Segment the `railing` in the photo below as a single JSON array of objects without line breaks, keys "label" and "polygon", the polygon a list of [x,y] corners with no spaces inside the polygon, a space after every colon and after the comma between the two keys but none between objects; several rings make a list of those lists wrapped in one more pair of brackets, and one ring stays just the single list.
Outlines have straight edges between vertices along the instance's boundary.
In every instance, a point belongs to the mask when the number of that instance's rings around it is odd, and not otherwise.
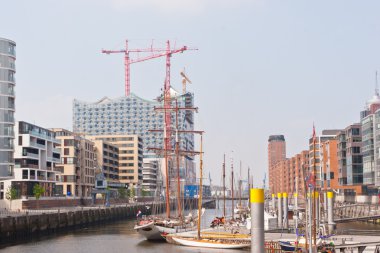
[{"label": "railing", "polygon": [[264,243],[265,252],[268,253],[282,253],[281,247],[278,242],[270,241],[268,241]]},{"label": "railing", "polygon": [[39,132],[32,131],[27,132],[31,135],[44,139],[48,140],[55,141],[57,142],[58,140],[50,136],[38,133]]},{"label": "railing", "polygon": [[30,142],[30,146],[38,148],[42,148],[45,149],[46,147],[46,145],[39,144],[35,142],[31,141]]},{"label": "railing", "polygon": [[63,168],[59,167],[55,167],[54,170],[54,171],[62,173],[64,173],[64,168],[62,167]]},{"label": "railing", "polygon": [[23,164],[19,165],[20,164],[16,165],[15,164],[15,168],[30,168],[39,169],[39,166],[38,165],[30,164]]},{"label": "railing", "polygon": [[23,156],[27,156],[35,158],[39,158],[39,154],[38,154],[27,152],[26,155]]},{"label": "railing", "polygon": [[46,180],[44,176],[37,176],[37,179],[40,180]]}]

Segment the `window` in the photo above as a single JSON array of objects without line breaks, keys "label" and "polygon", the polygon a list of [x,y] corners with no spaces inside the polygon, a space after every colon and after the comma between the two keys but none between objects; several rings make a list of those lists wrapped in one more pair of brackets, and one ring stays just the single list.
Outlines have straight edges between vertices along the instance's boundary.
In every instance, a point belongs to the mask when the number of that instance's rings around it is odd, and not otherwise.
[{"label": "window", "polygon": [[69,155],[69,148],[64,148],[64,155]]},{"label": "window", "polygon": [[70,196],[72,194],[71,189],[71,185],[67,185],[67,187],[66,191],[68,196]]},{"label": "window", "polygon": [[65,139],[64,142],[64,146],[74,146],[74,141],[69,139]]},{"label": "window", "polygon": [[28,179],[28,170],[22,170],[22,179]]}]

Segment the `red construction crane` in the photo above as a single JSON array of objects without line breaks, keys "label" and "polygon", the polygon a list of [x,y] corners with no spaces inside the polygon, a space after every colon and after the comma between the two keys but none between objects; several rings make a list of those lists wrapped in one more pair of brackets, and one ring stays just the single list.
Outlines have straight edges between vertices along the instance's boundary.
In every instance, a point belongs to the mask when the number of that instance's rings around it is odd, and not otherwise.
[{"label": "red construction crane", "polygon": [[[169,40],[167,41],[167,45],[166,49],[160,48],[153,48],[153,47],[142,49],[128,49],[128,40],[126,40],[125,49],[117,50],[102,50],[102,53],[108,54],[119,53],[124,53],[125,75],[125,96],[130,96],[130,65],[134,63],[146,61],[152,59],[158,58],[166,55],[166,72],[165,87],[165,91],[170,88],[170,56],[177,53],[181,53],[187,50],[198,50],[193,48],[189,48],[186,46],[176,49],[171,49]],[[151,54],[143,57],[139,57],[135,59],[130,59],[130,53],[151,53]]]}]

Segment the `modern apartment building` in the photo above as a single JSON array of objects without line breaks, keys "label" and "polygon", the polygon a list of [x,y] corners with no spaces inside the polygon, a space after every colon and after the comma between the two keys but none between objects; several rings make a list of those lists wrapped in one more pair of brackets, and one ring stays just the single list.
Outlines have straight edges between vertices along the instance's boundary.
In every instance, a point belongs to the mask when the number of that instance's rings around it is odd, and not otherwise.
[{"label": "modern apartment building", "polygon": [[348,185],[359,185],[363,184],[363,162],[361,148],[362,144],[361,123],[357,123],[351,125],[347,127],[336,136],[338,141],[337,145],[339,178],[338,176],[339,185],[345,186]]},{"label": "modern apartment building", "polygon": [[[365,188],[362,184],[358,184],[344,185],[340,183],[340,179],[339,177],[342,173],[340,170],[340,166],[342,161],[340,158],[341,153],[343,153],[340,149],[342,145],[341,141],[342,133],[349,135],[348,142],[352,142],[352,134],[357,135],[356,130],[352,131],[354,129],[358,129],[354,126],[350,126],[338,134],[336,139],[327,140],[321,143],[321,163],[324,183],[323,184],[323,189],[328,190],[332,189],[337,191],[342,194],[347,195],[359,195],[365,193]],[[356,157],[356,153],[352,153],[354,149],[350,149],[346,148],[346,161],[351,159],[352,157]],[[346,166],[351,168],[354,166],[350,160],[346,165]],[[352,177],[353,175],[352,171],[347,172],[348,177]]]},{"label": "modern apartment building", "polygon": [[274,194],[286,192],[291,196],[294,193],[298,192],[300,195],[305,193],[305,188],[306,186],[305,179],[309,174],[309,151],[303,151],[298,154],[292,157],[278,162],[272,166],[272,172],[273,172],[270,176],[270,181],[274,183],[271,189],[270,187],[270,192]]},{"label": "modern apartment building", "polygon": [[275,184],[279,185],[274,180],[277,178],[275,174],[277,172],[274,168],[277,163],[286,159],[286,144],[285,139],[283,135],[270,135],[268,141],[268,162],[269,184],[270,190],[275,189]]},{"label": "modern apartment building", "polygon": [[323,189],[338,189],[339,187],[338,176],[339,175],[338,168],[337,145],[338,142],[337,139],[330,139],[325,141],[320,144],[320,156],[321,160],[320,163],[322,167],[322,180],[325,182],[321,185],[323,185]]},{"label": "modern apartment building", "polygon": [[322,143],[328,140],[335,139],[338,134],[339,134],[341,130],[337,130],[333,129],[335,130],[323,130],[321,135],[317,135],[315,138],[315,149],[313,143],[313,138],[312,136],[309,140],[309,155],[310,163],[309,161],[311,171],[315,171],[316,182],[316,187],[320,188],[324,188],[323,172],[322,171],[321,161],[322,157],[321,156],[320,147],[321,143]]},{"label": "modern apartment building", "polygon": [[[163,131],[148,131],[151,130],[164,130],[164,117],[163,110],[158,111],[154,108],[163,107],[162,97],[155,100],[147,100],[132,94],[130,96],[111,99],[106,97],[94,103],[90,103],[77,100],[73,101],[73,126],[74,132],[80,132],[90,136],[109,135],[137,135],[141,137],[143,142],[143,148],[144,157],[162,157],[162,152],[158,155],[148,148],[163,148],[164,144],[163,135]],[[181,158],[180,174],[187,184],[191,184],[195,183],[195,169],[194,156],[189,155]],[[178,114],[178,124],[180,130],[194,130],[194,112],[191,110],[180,110]],[[178,101],[178,107],[193,107],[194,96],[192,93],[180,94],[171,88],[171,96],[174,107]],[[180,145],[180,149],[187,151],[194,151],[194,133],[185,132],[179,133]],[[133,177],[129,172],[120,178],[121,181],[128,181],[132,182],[131,180],[124,177]],[[175,113],[173,112],[171,117],[172,121],[171,129],[175,129]],[[175,141],[173,137],[171,145],[175,148]],[[164,168],[164,166],[159,167]]]},{"label": "modern apartment building", "polygon": [[13,154],[14,150],[13,142],[14,136],[14,127],[15,97],[14,88],[16,83],[15,78],[16,69],[15,67],[16,53],[15,49],[16,47],[16,43],[7,39],[0,38],[0,179],[5,179],[13,176],[14,160]]},{"label": "modern apartment building", "polygon": [[107,185],[111,187],[115,185],[115,184],[119,184],[119,150],[118,146],[109,142],[102,140],[93,140],[95,146],[97,163],[102,169],[104,176],[107,181]]},{"label": "modern apartment building", "polygon": [[93,142],[82,137],[67,130],[59,128],[50,129],[55,133],[60,143],[57,147],[60,151],[61,155],[61,162],[57,166],[62,174],[60,183],[57,183],[57,188],[59,188],[61,193],[66,196],[81,197],[90,197],[92,189],[95,183],[95,172],[97,164],[96,161],[96,150]]},{"label": "modern apartment building", "polygon": [[60,177],[61,171],[57,166],[60,162],[60,151],[57,147],[60,145],[60,141],[55,137],[55,133],[49,130],[23,121],[16,122],[15,129],[16,137],[14,141],[15,147],[15,160],[14,179],[10,180],[12,186],[16,188],[20,196],[33,196],[33,188],[35,184],[40,184],[45,190],[44,196],[52,196],[59,193],[56,188],[56,184],[61,181]]},{"label": "modern apartment building", "polygon": [[380,121],[375,117],[379,115],[375,113],[380,109],[380,98],[378,90],[376,88],[373,98],[367,101],[366,109],[361,112],[360,117],[361,121],[362,139],[362,147],[361,151],[363,156],[363,183],[368,187],[367,190],[368,194],[376,194],[378,191],[376,185],[380,186],[380,174],[376,171],[377,165],[377,158],[379,154],[378,146],[375,140],[375,137],[380,128],[376,122]]},{"label": "modern apartment building", "polygon": [[[107,135],[87,136],[87,138],[93,141],[102,140],[115,146],[118,148],[118,179],[120,183],[128,184],[131,187],[141,187],[143,179],[143,175],[142,171],[143,165],[143,142],[142,138],[136,135],[117,134],[119,135]],[[109,161],[104,162],[103,160],[103,164],[109,166]]]},{"label": "modern apartment building", "polygon": [[142,171],[143,173],[142,190],[147,192],[149,196],[157,196],[161,193],[160,189],[162,185],[162,179],[160,175],[160,170],[159,165],[161,164],[159,160],[156,158],[144,158],[143,161],[143,167]]}]

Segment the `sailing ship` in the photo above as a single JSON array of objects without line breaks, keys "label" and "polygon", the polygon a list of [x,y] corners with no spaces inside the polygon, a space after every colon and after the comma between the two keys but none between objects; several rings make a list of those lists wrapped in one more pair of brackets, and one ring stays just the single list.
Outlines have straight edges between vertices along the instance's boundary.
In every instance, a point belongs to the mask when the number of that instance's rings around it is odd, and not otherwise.
[{"label": "sailing ship", "polygon": [[[167,89],[165,88],[163,97],[164,107],[155,109],[164,113],[164,129],[160,130],[150,130],[153,131],[159,131],[164,133],[164,148],[149,148],[152,150],[164,155],[165,166],[166,190],[165,188],[166,217],[153,216],[147,217],[138,221],[134,228],[139,233],[149,240],[165,240],[164,236],[169,234],[194,230],[195,228],[195,223],[203,213],[201,212],[196,216],[191,213],[187,216],[183,217],[182,212],[182,204],[181,187],[179,167],[181,155],[192,155],[199,154],[199,152],[183,150],[178,149],[180,145],[179,134],[182,133],[204,133],[201,131],[179,130],[178,119],[179,115],[178,114],[179,110],[188,110],[197,111],[197,108],[191,107],[178,108],[178,97],[171,88]],[[177,216],[171,216],[170,203],[169,162],[169,158],[173,152],[176,159],[176,172],[177,194],[176,198],[177,202]],[[175,129],[171,130],[171,118],[173,110],[175,113]],[[175,149],[173,150],[171,146],[171,141],[172,133],[175,133]],[[174,97],[176,106],[172,107],[173,97]]]},{"label": "sailing ship", "polygon": [[[198,219],[197,226],[197,235],[195,236],[188,235],[186,236],[179,234],[170,234],[166,236],[166,240],[170,243],[173,243],[184,246],[197,247],[207,248],[228,249],[239,249],[249,247],[251,242],[246,234],[245,238],[241,238],[241,235],[236,235],[228,233],[209,235],[211,234],[201,235],[201,219]],[[199,217],[200,217],[202,202],[202,196],[203,186],[202,182],[203,172],[203,136],[201,133],[200,156],[199,190],[198,209]]]}]

